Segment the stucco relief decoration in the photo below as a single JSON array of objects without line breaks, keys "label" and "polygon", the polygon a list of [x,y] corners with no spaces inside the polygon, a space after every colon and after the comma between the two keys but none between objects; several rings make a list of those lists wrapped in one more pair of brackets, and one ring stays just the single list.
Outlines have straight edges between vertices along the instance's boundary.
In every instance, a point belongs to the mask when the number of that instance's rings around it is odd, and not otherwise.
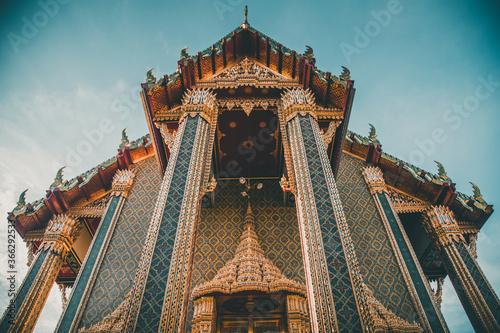
[{"label": "stucco relief decoration", "polygon": [[377,167],[366,167],[362,169],[362,173],[369,187],[371,194],[388,192],[386,187],[385,182],[382,171]]},{"label": "stucco relief decoration", "polygon": [[173,148],[175,137],[178,131],[169,129],[166,123],[156,123],[156,125],[159,129],[163,139],[165,143],[171,151]]},{"label": "stucco relief decoration", "polygon": [[82,218],[99,218],[103,215],[107,205],[107,203],[110,197],[110,194],[106,194],[100,198],[84,206],[80,207],[73,207],[68,211],[68,215],[74,216]]},{"label": "stucco relief decoration", "polygon": [[451,210],[447,207],[443,206],[431,206],[426,211],[424,215],[424,221],[423,225],[426,232],[433,238],[435,243],[438,247],[449,244],[452,240],[457,242],[461,241],[465,242],[458,225]]},{"label": "stucco relief decoration", "polygon": [[397,213],[407,213],[422,212],[426,210],[429,206],[429,204],[406,195],[396,191],[389,189],[388,191],[389,197],[392,203],[394,208]]},{"label": "stucco relief decoration", "polygon": [[336,120],[334,121],[330,121],[328,129],[322,133],[323,138],[326,148],[331,143],[334,136],[335,136],[336,130],[340,124],[341,122],[340,120]]},{"label": "stucco relief decoration", "polygon": [[313,94],[309,89],[305,90],[301,88],[295,89],[287,89],[282,95],[282,99],[283,107],[285,114],[285,121],[287,122],[293,118],[298,114],[304,116],[309,113],[316,117],[314,112],[316,109],[315,98]]},{"label": "stucco relief decoration", "polygon": [[118,170],[115,174],[113,178],[112,185],[112,195],[118,196],[122,196],[126,197],[132,185],[135,174],[132,170],[125,169],[127,170]]},{"label": "stucco relief decoration", "polygon": [[252,110],[257,107],[261,107],[262,109],[267,110],[271,106],[276,106],[280,102],[276,99],[266,98],[257,98],[239,99],[235,99],[229,98],[231,99],[221,99],[217,101],[218,107],[226,107],[229,111],[236,107],[241,107],[248,116],[249,116]]},{"label": "stucco relief decoration", "polygon": [[208,80],[196,83],[196,87],[203,88],[237,88],[241,86],[253,86],[257,88],[267,88],[271,87],[284,88],[290,88],[299,86],[297,79],[291,79],[284,76],[267,68],[252,61],[245,57],[244,59],[235,65],[225,70]]},{"label": "stucco relief decoration", "polygon": [[47,249],[52,249],[52,251],[64,257],[71,248],[79,233],[82,227],[82,225],[79,220],[71,216],[60,214],[62,215],[56,215],[49,223],[46,230],[42,245],[39,250]]},{"label": "stucco relief decoration", "polygon": [[179,121],[179,124],[183,119],[188,113],[192,118],[193,117],[199,114],[202,117],[209,123],[213,122],[212,121],[213,115],[216,104],[216,96],[211,89],[193,89],[187,91],[182,99],[182,109],[183,115]]}]

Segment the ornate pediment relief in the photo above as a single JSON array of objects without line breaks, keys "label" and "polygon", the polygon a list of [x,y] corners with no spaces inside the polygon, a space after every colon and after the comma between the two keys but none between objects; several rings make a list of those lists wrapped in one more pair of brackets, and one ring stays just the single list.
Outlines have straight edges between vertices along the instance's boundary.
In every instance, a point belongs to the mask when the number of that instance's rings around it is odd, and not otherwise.
[{"label": "ornate pediment relief", "polygon": [[245,58],[235,65],[222,71],[209,79],[196,83],[196,87],[203,88],[237,88],[241,86],[254,86],[260,88],[278,87],[279,88],[288,88],[299,87],[298,79],[292,79],[282,75],[266,67],[252,61],[247,58]]},{"label": "ornate pediment relief", "polygon": [[407,213],[422,212],[429,207],[429,203],[419,200],[399,192],[393,190],[390,187],[388,193],[393,205],[393,206],[397,213]]}]

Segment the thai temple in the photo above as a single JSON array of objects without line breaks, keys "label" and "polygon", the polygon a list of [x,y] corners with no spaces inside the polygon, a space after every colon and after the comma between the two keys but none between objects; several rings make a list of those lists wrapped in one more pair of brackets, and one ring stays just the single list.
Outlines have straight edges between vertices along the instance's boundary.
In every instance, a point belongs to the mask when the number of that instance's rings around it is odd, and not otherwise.
[{"label": "thai temple", "polygon": [[478,332],[500,332],[500,301],[476,260],[476,235],[494,211],[475,185],[473,197],[455,191],[455,185],[439,162],[436,174],[423,170],[384,152],[372,125],[368,138],[347,130],[356,88],[347,68],[339,66],[337,75],[317,69],[312,47],[301,53],[293,51],[250,26],[246,12],[243,24],[204,51],[191,54],[182,49],[176,73],[157,77],[149,70],[141,94],[149,134],[132,142],[123,131],[118,154],[73,179],[65,180],[61,169],[43,198],[31,203],[25,202],[24,191],[7,219],[29,248],[29,270],[1,319],[0,332],[32,332],[53,286],[62,290],[63,308],[55,333],[126,332],[257,333],[286,332],[450,332],[440,306],[443,280],[449,278],[474,329]]}]

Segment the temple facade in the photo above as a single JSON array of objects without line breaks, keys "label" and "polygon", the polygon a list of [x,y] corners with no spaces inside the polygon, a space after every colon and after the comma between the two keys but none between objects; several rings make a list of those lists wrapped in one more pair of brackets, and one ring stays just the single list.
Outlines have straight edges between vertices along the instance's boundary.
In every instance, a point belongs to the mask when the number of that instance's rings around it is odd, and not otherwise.
[{"label": "temple facade", "polygon": [[440,162],[437,176],[383,152],[372,125],[368,138],[347,130],[355,89],[347,67],[338,76],[317,69],[312,48],[300,55],[251,27],[246,18],[243,24],[209,48],[192,55],[182,50],[176,73],[157,78],[149,71],[141,93],[149,134],[131,142],[124,131],[118,154],[78,177],[64,181],[61,169],[44,198],[27,204],[22,193],[8,220],[28,245],[30,269],[0,320],[0,332],[32,332],[50,291],[55,283],[61,290],[64,308],[55,332],[179,332],[206,333],[253,332],[450,332],[440,309],[442,280],[449,277],[476,332],[500,332],[500,301],[477,263],[475,249],[476,236],[493,211],[475,185],[473,197],[458,192]]}]

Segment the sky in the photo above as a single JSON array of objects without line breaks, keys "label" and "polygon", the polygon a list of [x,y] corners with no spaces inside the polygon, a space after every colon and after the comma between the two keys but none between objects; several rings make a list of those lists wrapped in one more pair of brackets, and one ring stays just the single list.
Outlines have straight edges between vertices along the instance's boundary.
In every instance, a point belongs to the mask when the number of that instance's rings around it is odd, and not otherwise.
[{"label": "sky", "polygon": [[[248,4],[250,25],[291,49],[303,54],[306,45],[313,47],[318,69],[340,75],[342,65],[350,69],[356,92],[348,129],[367,137],[370,123],[375,126],[384,151],[431,172],[438,172],[434,160],[441,161],[459,191],[472,196],[471,181],[478,185],[485,200],[494,205],[500,202],[496,135],[500,119],[498,108],[500,103],[500,5],[495,1],[406,0],[374,1],[271,1],[213,0],[201,1],[151,0],[147,1],[3,0],[0,6],[0,216],[4,216],[15,207],[19,194],[28,187],[27,203],[43,197],[59,167],[66,166],[63,179],[70,179],[116,154],[124,127],[132,140],[148,133],[139,93],[140,83],[144,82],[147,70],[153,67],[156,77],[175,72],[181,49],[188,47],[191,55],[210,46],[242,23],[244,6]],[[495,290],[500,290],[500,246],[496,241],[500,236],[499,214],[494,212],[478,236],[478,261]],[[446,281],[442,308],[452,333],[473,331],[450,283]],[[34,332],[52,332],[61,312],[60,292],[54,287]],[[25,248],[19,236],[17,246],[18,283],[27,270]],[[0,223],[0,262],[6,264],[7,221]],[[6,293],[6,273],[0,269],[0,295]],[[0,307],[5,309],[7,297],[1,296]]]}]

